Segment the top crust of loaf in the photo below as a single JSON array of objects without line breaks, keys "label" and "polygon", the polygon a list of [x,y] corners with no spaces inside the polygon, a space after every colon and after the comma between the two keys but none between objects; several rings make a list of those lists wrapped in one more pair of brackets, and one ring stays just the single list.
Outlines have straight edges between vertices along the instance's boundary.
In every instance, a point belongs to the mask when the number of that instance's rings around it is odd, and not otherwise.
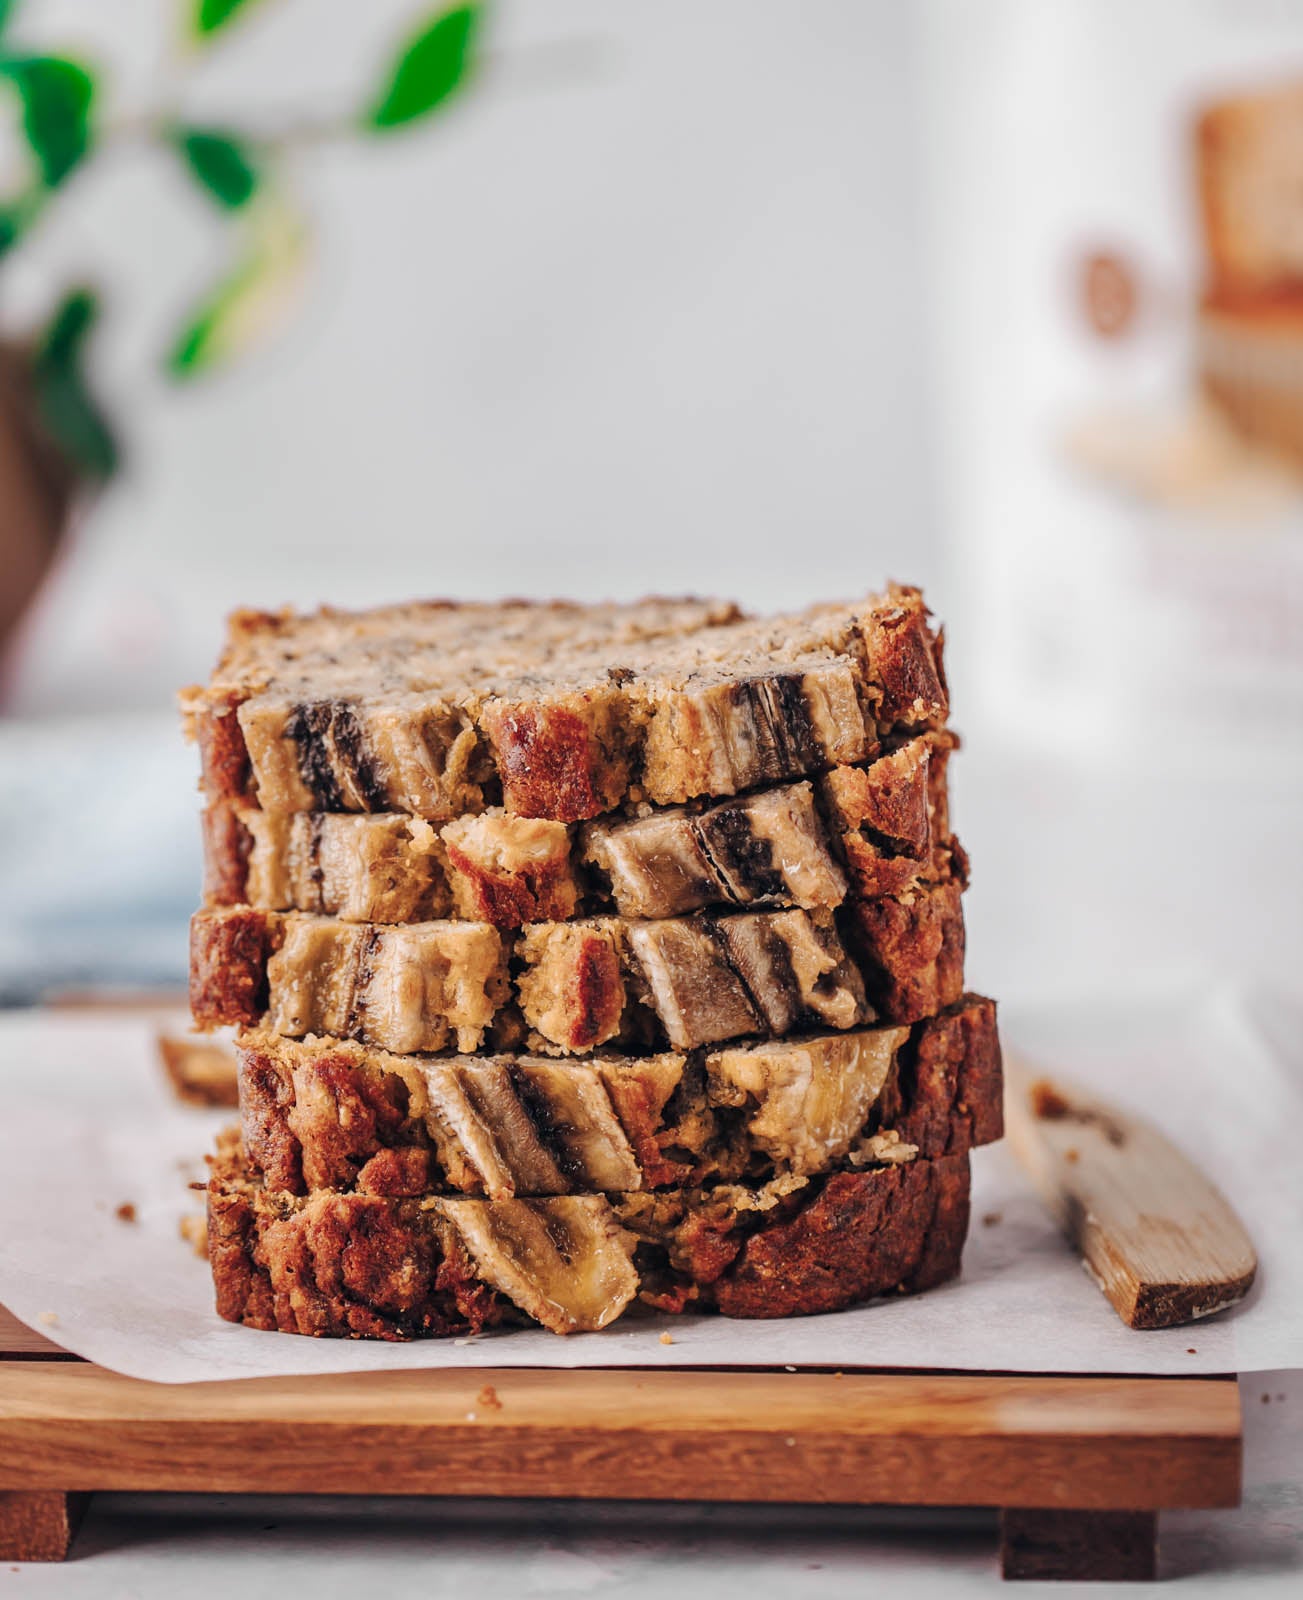
[{"label": "top crust of loaf", "polygon": [[887,733],[940,727],[948,714],[941,635],[933,632],[918,590],[895,588],[855,606],[818,606],[785,616],[750,619],[729,602],[652,600],[621,606],[511,603],[495,606],[431,603],[359,613],[237,613],[211,685],[184,693],[182,704],[201,749],[209,798],[245,798],[273,811],[400,811],[439,822],[501,802],[517,815],[568,822],[592,818],[635,800],[671,805],[705,795],[729,795],[867,759]]},{"label": "top crust of loaf", "polygon": [[361,611],[323,607],[314,612],[238,610],[228,618],[227,637],[210,686],[213,691],[282,692],[306,698],[319,695],[428,690],[530,673],[551,674],[554,663],[590,651],[677,637],[739,620],[742,614],[731,601],[652,597],[627,604],[586,605],[574,602],[514,600],[492,603],[434,600],[379,607]]},{"label": "top crust of loaf", "polygon": [[[708,683],[736,675],[739,667],[760,671],[811,664],[852,649],[859,620],[864,618],[882,656],[920,598],[918,591],[895,585],[886,592],[852,604],[820,604],[796,613],[752,618],[730,601],[656,598],[627,604],[583,605],[564,601],[486,604],[434,601],[351,612],[327,608],[312,613],[236,611],[228,620],[228,636],[206,696],[276,694],[300,699],[441,694],[498,697],[579,692],[603,682]],[[905,677],[893,690],[903,706],[912,695]]]}]

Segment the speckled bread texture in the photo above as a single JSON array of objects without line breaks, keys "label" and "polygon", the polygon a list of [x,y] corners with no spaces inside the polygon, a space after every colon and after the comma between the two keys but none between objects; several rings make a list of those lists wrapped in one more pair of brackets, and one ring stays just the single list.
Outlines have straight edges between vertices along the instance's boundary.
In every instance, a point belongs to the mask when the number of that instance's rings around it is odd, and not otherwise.
[{"label": "speckled bread texture", "polygon": [[487,921],[503,929],[612,911],[625,917],[671,917],[718,906],[832,908],[848,897],[899,893],[918,883],[963,874],[962,853],[949,831],[946,766],[957,739],[944,729],[904,740],[860,767],[837,767],[822,777],[750,792],[728,800],[664,808],[642,805],[580,826],[518,816],[498,806],[441,825],[397,814],[274,813],[232,799],[213,801],[204,812],[206,903],[328,914],[345,920],[396,923],[454,916]]},{"label": "speckled bread texture", "polygon": [[681,803],[701,795],[724,796],[866,760],[884,737],[941,727],[948,711],[941,645],[917,590],[894,588],[855,607],[820,606],[789,616],[745,619],[728,602],[652,601],[627,606],[427,604],[360,613],[236,614],[213,682],[182,697],[189,727],[199,743],[209,799],[249,799],[274,812],[402,812],[440,822],[499,803],[518,815],[568,822],[595,817],[628,802]]},{"label": "speckled bread texture", "polygon": [[226,1140],[213,1165],[208,1194],[210,1256],[220,1316],[252,1327],[313,1335],[394,1340],[462,1334],[532,1320],[559,1333],[599,1329],[620,1317],[637,1297],[665,1310],[712,1309],[737,1317],[775,1317],[837,1310],[884,1293],[926,1289],[958,1273],[969,1208],[968,1158],[962,1154],[816,1179],[785,1191],[728,1186],[633,1196],[498,1200],[386,1197],[321,1190],[302,1198],[266,1190],[246,1170],[235,1139]]},{"label": "speckled bread texture", "polygon": [[738,1037],[918,1020],[957,1002],[963,993],[964,933],[960,882],[920,885],[896,897],[850,901],[838,911],[739,911],[664,919],[588,918],[532,924],[513,937],[486,923],[446,920],[388,926],[243,907],[203,909],[191,920],[191,1011],[199,1027],[265,1024],[287,1038],[329,1033],[400,1053],[514,1047],[518,1038],[542,1053],[582,1054],[605,1045],[626,1050],[689,1049]]},{"label": "speckled bread texture", "polygon": [[515,1055],[475,1058],[398,1056],[332,1040],[288,1041],[262,1030],[239,1042],[243,1144],[252,1168],[270,1188],[295,1194],[325,1187],[400,1197],[457,1192],[494,1198],[622,1191],[809,1176],[835,1169],[961,1153],[999,1138],[1002,1131],[1001,1061],[993,1002],[970,995],[957,1008],[909,1028],[876,1028],[641,1058],[600,1056],[576,1062]]}]

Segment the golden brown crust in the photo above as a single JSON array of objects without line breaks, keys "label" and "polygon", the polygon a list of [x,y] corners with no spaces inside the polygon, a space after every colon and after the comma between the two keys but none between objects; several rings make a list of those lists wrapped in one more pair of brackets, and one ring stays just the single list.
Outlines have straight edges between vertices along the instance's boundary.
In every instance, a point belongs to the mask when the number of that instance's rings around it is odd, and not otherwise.
[{"label": "golden brown crust", "polygon": [[879,726],[885,731],[894,727],[917,728],[945,722],[950,704],[944,669],[944,632],[930,629],[930,615],[919,590],[898,585],[890,591],[891,604],[867,612],[863,626],[870,672],[882,691],[877,711]]},{"label": "golden brown crust", "polygon": [[618,805],[629,782],[628,761],[604,744],[599,735],[601,726],[613,722],[613,708],[605,703],[594,708],[594,716],[569,705],[491,705],[484,713],[483,726],[493,751],[507,807],[519,815],[570,822],[593,817]]},{"label": "golden brown crust", "polygon": [[965,935],[959,880],[919,887],[901,897],[850,901],[844,909],[848,943],[861,971],[869,998],[884,1021],[913,1022],[957,1003],[962,995]]},{"label": "golden brown crust", "polygon": [[268,1002],[267,963],[274,947],[274,922],[264,913],[246,907],[217,913],[199,912],[190,920],[189,1000],[192,1017],[200,1029],[229,1025],[252,1025],[260,1018]]},{"label": "golden brown crust", "polygon": [[999,1140],[1003,1135],[1003,1083],[1002,1060],[994,1000],[969,994],[955,1007],[912,1028],[910,1045],[899,1054],[899,1078],[884,1097],[877,1117],[881,1126],[893,1128],[926,1159],[961,1153]]},{"label": "golden brown crust", "polygon": [[237,713],[244,696],[238,692],[210,693],[205,702],[191,713],[191,723],[199,748],[203,789],[210,798],[245,799],[250,794],[252,777],[248,752]]},{"label": "golden brown crust", "polygon": [[454,846],[448,848],[449,865],[464,881],[465,898],[459,907],[472,919],[486,921],[501,929],[513,929],[540,920],[563,920],[575,912],[575,898],[573,882],[567,863],[545,863],[515,872],[495,871],[482,865]]},{"label": "golden brown crust", "polygon": [[456,820],[441,831],[455,907],[458,914],[508,929],[543,920],[564,920],[574,915],[580,893],[571,857],[570,829],[555,820],[526,819],[516,814],[498,810]]},{"label": "golden brown crust", "polygon": [[252,837],[240,818],[238,807],[227,798],[211,802],[203,811],[201,821],[204,864],[203,892],[205,903],[211,905],[238,905],[246,901],[249,859],[253,844]]},{"label": "golden brown crust", "polygon": [[831,1312],[891,1292],[922,1291],[958,1274],[969,1218],[969,1172],[967,1156],[951,1156],[868,1172],[833,1174],[813,1200],[801,1205],[790,1218],[771,1223],[748,1237],[728,1269],[707,1286],[705,1299],[725,1315],[743,1318],[770,1318]]},{"label": "golden brown crust", "polygon": [[517,979],[517,991],[525,1019],[542,1037],[542,1041],[568,1053],[583,1054],[615,1038],[620,1033],[627,1000],[618,932],[611,926],[595,926],[582,923],[548,923],[526,930],[517,946],[517,956],[525,965]]},{"label": "golden brown crust", "polygon": [[361,1195],[319,1193],[300,1209],[287,1208],[278,1216],[254,1191],[225,1182],[216,1172],[208,1196],[208,1248],[219,1316],[250,1327],[317,1336],[399,1340],[467,1334],[520,1318],[506,1299],[477,1278],[472,1261],[447,1232],[411,1203],[403,1212],[392,1203]]}]

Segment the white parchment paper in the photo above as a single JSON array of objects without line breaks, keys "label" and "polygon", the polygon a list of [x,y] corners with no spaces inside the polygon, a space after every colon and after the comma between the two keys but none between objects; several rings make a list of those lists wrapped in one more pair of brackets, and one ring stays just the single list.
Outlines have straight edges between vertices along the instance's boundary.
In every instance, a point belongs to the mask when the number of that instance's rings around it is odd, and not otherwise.
[{"label": "white parchment paper", "polygon": [[[1037,1064],[1077,1078],[1153,1121],[1212,1169],[1255,1240],[1262,1263],[1257,1287],[1243,1306],[1190,1328],[1140,1333],[1125,1328],[1057,1235],[1004,1147],[976,1152],[973,1226],[961,1280],[919,1297],[886,1300],[837,1315],[744,1323],[716,1317],[627,1317],[603,1333],[561,1338],[539,1330],[393,1345],[284,1336],[224,1324],[213,1311],[207,1267],[178,1236],[180,1217],[203,1203],[185,1184],[203,1176],[202,1155],[228,1114],[185,1110],[171,1099],[157,1063],[153,1025],[125,1017],[16,1012],[0,1017],[0,1303],[71,1351],[130,1376],[168,1382],[393,1368],[464,1366],[812,1366],[1170,1374],[1296,1367],[1303,1357],[1303,1004],[1227,991],[1119,1012],[1093,1007],[1002,1017],[1004,1041]],[[135,1207],[134,1222],[116,1216],[125,1202]]]}]

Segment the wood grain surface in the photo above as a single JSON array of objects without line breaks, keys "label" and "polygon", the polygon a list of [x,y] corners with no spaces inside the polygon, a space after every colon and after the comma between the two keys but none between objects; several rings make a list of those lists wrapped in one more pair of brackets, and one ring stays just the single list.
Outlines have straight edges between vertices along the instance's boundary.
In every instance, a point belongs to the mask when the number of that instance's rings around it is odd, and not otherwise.
[{"label": "wood grain surface", "polygon": [[0,1490],[0,1558],[9,1561],[60,1561],[66,1558],[90,1496],[80,1494],[66,1494],[52,1491]]},{"label": "wood grain surface", "polygon": [[1006,1132],[1018,1160],[1050,1210],[1127,1326],[1144,1329],[1177,1326],[1220,1311],[1244,1298],[1255,1279],[1257,1260],[1253,1245],[1235,1213],[1205,1171],[1147,1123],[1061,1079],[1006,1061]]},{"label": "wood grain surface", "polygon": [[57,1344],[41,1333],[26,1326],[4,1307],[0,1305],[0,1360],[18,1357],[30,1357],[35,1356],[69,1358]]},{"label": "wood grain surface", "polygon": [[0,1488],[409,1493],[1132,1509],[1234,1505],[1239,1497],[1240,1417],[1233,1381],[760,1372],[476,1370],[378,1373],[185,1385],[157,1385],[120,1377],[84,1363],[10,1362],[0,1366]]}]

